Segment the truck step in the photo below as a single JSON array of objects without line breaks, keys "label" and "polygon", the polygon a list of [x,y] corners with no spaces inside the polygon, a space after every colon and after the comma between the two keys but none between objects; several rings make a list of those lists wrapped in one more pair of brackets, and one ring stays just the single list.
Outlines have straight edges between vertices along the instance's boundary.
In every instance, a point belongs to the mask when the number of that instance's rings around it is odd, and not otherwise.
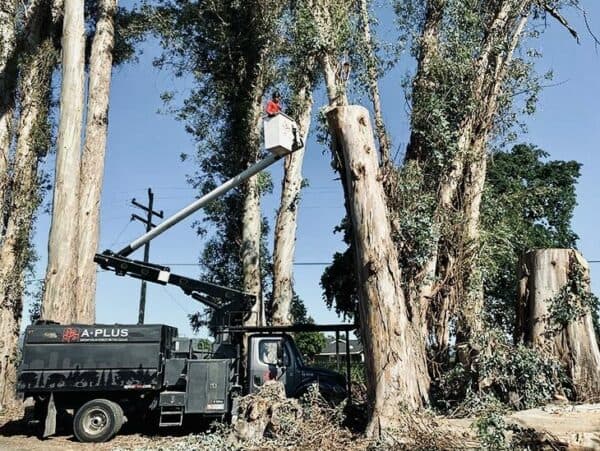
[{"label": "truck step", "polygon": [[184,411],[183,406],[162,406],[161,409],[159,421],[159,427],[177,427],[182,425],[183,421]]}]

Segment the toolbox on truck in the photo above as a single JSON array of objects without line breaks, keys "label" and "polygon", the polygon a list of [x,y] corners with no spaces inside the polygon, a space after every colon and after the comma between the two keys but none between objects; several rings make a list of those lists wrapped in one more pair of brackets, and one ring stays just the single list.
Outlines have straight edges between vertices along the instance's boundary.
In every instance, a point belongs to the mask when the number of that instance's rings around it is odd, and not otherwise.
[{"label": "toolbox on truck", "polygon": [[113,390],[144,389],[157,389],[161,387],[161,377],[164,358],[169,357],[170,349],[173,338],[177,336],[177,329],[166,325],[67,325],[50,324],[30,326],[25,331],[21,366],[17,383],[17,390],[21,392],[52,391],[88,390],[108,389]]},{"label": "toolbox on truck", "polygon": [[186,386],[186,404],[185,409],[186,413],[191,413],[215,415],[221,415],[228,412],[229,404],[229,391],[233,377],[234,363],[234,359],[216,359],[212,360],[188,360],[188,382]]}]

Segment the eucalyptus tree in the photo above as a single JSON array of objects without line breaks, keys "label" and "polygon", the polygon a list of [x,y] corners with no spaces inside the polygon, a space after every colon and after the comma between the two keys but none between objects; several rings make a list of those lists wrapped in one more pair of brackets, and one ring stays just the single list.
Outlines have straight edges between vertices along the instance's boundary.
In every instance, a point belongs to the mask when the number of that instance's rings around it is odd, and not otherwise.
[{"label": "eucalyptus tree", "polygon": [[[526,27],[529,21],[536,21],[548,14],[559,17],[560,2],[515,1],[506,0],[482,3],[447,0],[431,0],[423,4],[421,24],[415,43],[417,69],[412,86],[411,138],[407,150],[403,171],[415,186],[420,198],[418,203],[408,203],[431,232],[405,248],[401,256],[406,262],[414,261],[412,273],[416,276],[406,283],[423,307],[423,327],[429,334],[434,350],[443,351],[449,345],[451,320],[457,319],[457,342],[465,344],[482,330],[483,282],[480,261],[481,253],[480,220],[481,198],[485,180],[488,149],[492,140],[514,123],[514,94],[522,90],[537,93],[533,62],[526,51],[517,53],[525,37],[538,33]],[[400,241],[413,241],[409,235]]]},{"label": "eucalyptus tree", "polygon": [[316,1],[300,2],[303,7],[303,17],[308,24],[305,39],[308,44],[307,55],[313,55],[318,62],[327,93],[329,106],[325,109],[330,132],[333,166],[340,173],[348,216],[351,222],[350,234],[356,263],[357,293],[361,325],[361,334],[366,357],[370,419],[367,434],[374,437],[387,434],[399,424],[398,404],[403,404],[413,410],[427,403],[429,382],[425,354],[425,344],[415,328],[411,319],[412,305],[408,304],[403,292],[397,251],[391,237],[390,213],[384,188],[378,154],[375,145],[368,112],[362,107],[349,105],[346,87],[350,70],[347,54],[350,49],[352,36],[356,33],[356,3],[342,0],[331,2]]},{"label": "eucalyptus tree", "polygon": [[97,250],[99,241],[100,204],[108,126],[109,99],[115,42],[115,17],[117,13],[117,0],[99,0],[89,61],[88,92],[85,137],[81,159],[80,178],[77,264],[77,286],[75,299],[78,305],[75,312],[75,321],[83,323],[94,323],[95,314],[96,265],[92,259]]},{"label": "eucalyptus tree", "polygon": [[41,314],[43,319],[67,323],[74,321],[78,316],[76,274],[77,268],[79,204],[81,138],[83,123],[85,52],[85,36],[84,3],[79,0],[64,0],[62,42],[62,67],[59,122],[56,149],[56,158],[52,215],[48,248],[48,262],[46,273],[44,295]]},{"label": "eucalyptus tree", "polygon": [[[3,205],[7,194],[10,146],[12,139],[15,94],[16,74],[17,19],[22,13],[19,9],[17,0],[7,0],[0,5],[0,212],[4,211]],[[4,222],[0,215],[0,241],[3,234]]]},{"label": "eucalyptus tree", "polygon": [[[166,52],[157,64],[172,67],[178,75],[192,75],[196,85],[178,112],[179,118],[186,121],[188,131],[197,139],[200,170],[192,179],[195,186],[204,192],[242,171],[260,157],[260,137],[263,95],[276,77],[274,65],[280,43],[279,22],[285,3],[279,0],[236,2],[224,1],[202,2],[183,0],[161,1],[156,10],[155,26]],[[203,260],[207,275],[220,283],[241,288],[258,297],[250,321],[255,324],[263,323],[261,261],[261,241],[263,220],[260,209],[260,194],[269,185],[263,176],[254,176],[241,188],[216,201],[206,209],[206,220],[214,225],[215,235],[206,246]],[[209,259],[207,255],[216,256],[217,260]]]},{"label": "eucalyptus tree", "polygon": [[37,209],[41,201],[43,178],[40,173],[40,163],[51,145],[50,138],[49,112],[51,101],[51,87],[52,75],[57,63],[58,52],[54,44],[60,19],[60,13],[51,0],[40,0],[29,3],[22,38],[22,47],[19,51],[18,78],[18,117],[15,121],[16,146],[10,162],[10,189],[2,214],[6,221],[4,237],[0,245],[0,365],[0,405],[6,405],[13,400],[19,337],[25,287],[25,274],[32,264],[35,254],[31,245],[31,237]]}]

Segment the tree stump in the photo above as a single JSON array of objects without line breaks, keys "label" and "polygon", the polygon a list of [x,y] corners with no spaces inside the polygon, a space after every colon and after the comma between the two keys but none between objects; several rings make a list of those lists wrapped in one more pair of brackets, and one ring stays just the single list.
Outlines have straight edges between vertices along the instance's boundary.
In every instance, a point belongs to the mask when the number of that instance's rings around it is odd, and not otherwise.
[{"label": "tree stump", "polygon": [[277,435],[281,421],[296,421],[302,416],[302,410],[297,400],[286,398],[285,389],[281,382],[269,381],[256,393],[243,397],[240,403],[238,418],[233,427],[232,442],[237,443],[258,443],[265,437],[271,435]]},{"label": "tree stump", "polygon": [[570,249],[544,249],[527,252],[521,259],[519,266],[519,289],[517,307],[516,339],[532,345],[536,348],[555,356],[564,366],[575,390],[575,399],[582,400],[600,397],[600,354],[594,330],[591,309],[595,307],[594,297],[590,294],[589,267],[586,261],[577,251]]}]

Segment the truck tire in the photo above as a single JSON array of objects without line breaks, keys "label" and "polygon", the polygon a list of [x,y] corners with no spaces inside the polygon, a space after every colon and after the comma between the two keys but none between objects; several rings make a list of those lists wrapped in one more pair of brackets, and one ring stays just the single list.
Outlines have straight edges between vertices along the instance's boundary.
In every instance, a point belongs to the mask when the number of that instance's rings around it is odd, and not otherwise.
[{"label": "truck tire", "polygon": [[73,431],[76,438],[82,442],[104,442],[110,440],[118,431],[122,423],[122,417],[119,412],[122,409],[115,403],[105,399],[94,399],[84,404],[78,409],[73,422]]},{"label": "truck tire", "polygon": [[117,421],[115,435],[118,434],[122,427],[125,421],[125,417],[124,412],[122,408],[117,402],[113,401],[110,401],[114,404]]}]

